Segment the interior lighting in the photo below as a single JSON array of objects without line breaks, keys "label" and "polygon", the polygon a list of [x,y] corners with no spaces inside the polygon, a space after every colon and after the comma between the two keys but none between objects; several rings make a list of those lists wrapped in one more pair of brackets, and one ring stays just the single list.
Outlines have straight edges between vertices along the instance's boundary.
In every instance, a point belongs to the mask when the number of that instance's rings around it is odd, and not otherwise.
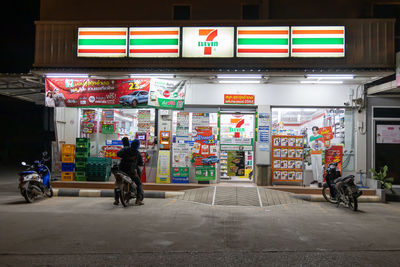
[{"label": "interior lighting", "polygon": [[354,75],[350,74],[339,74],[335,75],[321,74],[309,74],[305,76],[307,77],[305,78],[310,79],[318,79],[339,80],[345,80],[354,79]]},{"label": "interior lighting", "polygon": [[318,81],[300,81],[301,84],[343,84],[343,81],[320,81],[316,80]]},{"label": "interior lighting", "polygon": [[240,84],[247,84],[245,83],[250,84],[250,83],[253,84],[260,83],[260,80],[220,80],[222,81],[218,81],[218,83],[226,84],[230,83],[229,84],[235,83]]},{"label": "interior lighting", "polygon": [[261,74],[240,74],[242,75],[236,74],[218,74],[217,77],[219,79],[259,79],[263,78]]},{"label": "interior lighting", "polygon": [[87,74],[77,74],[55,73],[50,73],[45,75],[47,76],[45,77],[50,78],[87,78],[90,76]]},{"label": "interior lighting", "polygon": [[158,77],[163,78],[175,78],[175,75],[171,74],[132,74],[131,73],[130,78],[154,78]]}]

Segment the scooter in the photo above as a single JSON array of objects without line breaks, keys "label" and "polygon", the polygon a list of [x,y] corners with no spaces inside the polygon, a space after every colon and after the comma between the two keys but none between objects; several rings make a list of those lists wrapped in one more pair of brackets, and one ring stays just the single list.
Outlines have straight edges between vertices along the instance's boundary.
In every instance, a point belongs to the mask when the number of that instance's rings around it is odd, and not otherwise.
[{"label": "scooter", "polygon": [[118,165],[114,165],[111,170],[115,178],[115,184],[114,186],[115,190],[115,194],[117,194],[123,206],[126,207],[128,206],[130,199],[133,199],[137,197],[137,189],[131,178],[125,173],[119,170],[119,169]]},{"label": "scooter", "polygon": [[25,199],[27,203],[32,203],[36,197],[45,196],[51,198],[53,195],[53,190],[50,183],[51,179],[51,174],[49,168],[43,163],[49,160],[48,153],[43,151],[41,160],[36,160],[32,165],[28,165],[24,162],[20,162],[22,166],[26,166],[27,168],[26,170],[19,173],[19,189],[21,194]]},{"label": "scooter", "polygon": [[354,175],[350,175],[342,178],[339,170],[337,170],[337,166],[339,162],[335,162],[328,165],[325,176],[325,182],[322,188],[322,195],[329,203],[337,204],[338,208],[341,202],[350,209],[357,212],[358,206],[358,197],[362,195],[362,191],[360,191],[354,182]]}]

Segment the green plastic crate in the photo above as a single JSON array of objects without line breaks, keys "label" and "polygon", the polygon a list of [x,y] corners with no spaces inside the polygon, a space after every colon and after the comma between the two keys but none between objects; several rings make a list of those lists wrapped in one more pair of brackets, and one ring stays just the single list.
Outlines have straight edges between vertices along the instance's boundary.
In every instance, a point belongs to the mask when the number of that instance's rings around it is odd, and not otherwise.
[{"label": "green plastic crate", "polygon": [[86,172],[86,167],[75,167],[75,172]]},{"label": "green plastic crate", "polygon": [[112,163],[112,159],[110,158],[104,158],[94,157],[91,157],[87,158],[87,164],[98,163],[106,163],[110,165],[110,167]]},{"label": "green plastic crate", "polygon": [[76,152],[76,159],[77,157],[80,158],[88,158],[90,156],[89,151],[85,152]]},{"label": "green plastic crate", "polygon": [[75,172],[75,177],[86,177],[86,172]]},{"label": "green plastic crate", "polygon": [[76,181],[87,181],[86,178],[86,176],[80,176],[76,175],[75,178]]},{"label": "green plastic crate", "polygon": [[89,147],[76,147],[76,153],[82,153],[80,152],[85,153],[89,153]]},{"label": "green plastic crate", "polygon": [[79,161],[77,158],[75,161],[75,167],[78,168],[78,167],[81,168],[86,168],[86,158],[79,158]]}]

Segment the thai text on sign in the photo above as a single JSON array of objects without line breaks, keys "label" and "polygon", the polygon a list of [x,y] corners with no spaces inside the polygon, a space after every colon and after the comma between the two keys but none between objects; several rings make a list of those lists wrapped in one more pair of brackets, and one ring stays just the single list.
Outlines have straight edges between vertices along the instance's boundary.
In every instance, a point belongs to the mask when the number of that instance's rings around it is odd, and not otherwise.
[{"label": "thai text on sign", "polygon": [[253,95],[239,95],[225,94],[224,97],[224,104],[255,104],[255,96]]}]

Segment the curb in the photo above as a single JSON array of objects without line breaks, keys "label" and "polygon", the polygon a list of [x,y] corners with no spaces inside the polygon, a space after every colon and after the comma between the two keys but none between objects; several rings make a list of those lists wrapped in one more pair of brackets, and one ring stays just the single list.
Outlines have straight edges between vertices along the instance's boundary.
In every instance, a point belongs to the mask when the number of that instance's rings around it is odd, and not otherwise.
[{"label": "curb", "polygon": [[[314,202],[326,202],[326,201],[322,195],[294,195],[295,198],[307,201]],[[375,195],[376,196],[362,196],[358,198],[358,202],[361,203],[375,203],[382,202],[380,197]]]},{"label": "curb", "polygon": [[[114,196],[114,191],[112,190],[104,190],[82,189],[72,189],[61,188],[57,189],[53,189],[54,196],[61,197],[108,197],[113,198]],[[162,199],[167,198],[171,198],[183,195],[185,193],[183,192],[174,192],[152,191],[145,191],[144,194],[144,198],[160,198]]]}]

